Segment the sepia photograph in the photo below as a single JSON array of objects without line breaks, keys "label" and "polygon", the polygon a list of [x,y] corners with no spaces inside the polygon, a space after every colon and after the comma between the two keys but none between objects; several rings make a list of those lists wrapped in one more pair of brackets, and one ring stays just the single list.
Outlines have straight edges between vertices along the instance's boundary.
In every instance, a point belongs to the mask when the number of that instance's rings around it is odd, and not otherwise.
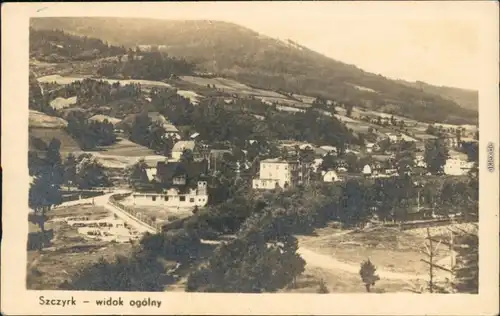
[{"label": "sepia photograph", "polygon": [[[26,158],[18,182],[28,183],[16,216],[24,227],[16,244],[26,260],[15,263],[25,277],[19,282],[26,291],[38,293],[32,306],[75,305],[73,297],[91,291],[103,294],[85,302],[96,308],[123,306],[122,297],[112,295],[117,292],[134,292],[138,299],[126,300],[125,305],[159,312],[169,304],[159,299],[175,293],[263,294],[312,294],[319,297],[330,294],[375,294],[401,294],[480,295],[479,235],[484,236],[480,218],[498,221],[498,204],[480,208],[480,188],[490,188],[486,203],[498,203],[498,183],[492,183],[499,137],[490,133],[498,127],[498,100],[480,106],[485,75],[480,68],[483,45],[478,21],[463,16],[381,15],[379,11],[356,15],[353,2],[350,16],[334,12],[336,3],[239,3],[244,10],[236,11],[237,3],[199,3],[157,3],[159,8],[129,10],[124,15],[88,3],[89,10],[59,12],[52,15],[50,3],[32,6],[26,24],[25,68],[17,76],[26,82],[24,99],[16,101],[18,107],[26,107],[23,131],[16,139]],[[483,254],[480,259],[498,264],[498,228],[491,233],[490,256]],[[492,112],[495,125],[480,128],[479,111],[486,118]],[[72,293],[57,304],[58,293]],[[490,274],[486,278],[498,280],[498,269]]]}]

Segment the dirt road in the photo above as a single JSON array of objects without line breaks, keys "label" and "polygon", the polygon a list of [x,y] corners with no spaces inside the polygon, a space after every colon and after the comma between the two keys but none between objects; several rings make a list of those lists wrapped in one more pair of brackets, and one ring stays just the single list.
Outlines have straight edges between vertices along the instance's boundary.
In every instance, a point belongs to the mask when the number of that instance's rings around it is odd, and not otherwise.
[{"label": "dirt road", "polygon": [[[339,261],[330,256],[317,253],[304,247],[299,247],[298,252],[306,262],[307,265],[320,268],[322,269],[336,271],[341,270],[349,273],[358,274],[359,272],[360,266],[355,264],[351,264]],[[377,273],[381,279],[406,280],[426,279],[428,275],[422,275],[407,273],[400,273],[388,271],[377,269]]]}]

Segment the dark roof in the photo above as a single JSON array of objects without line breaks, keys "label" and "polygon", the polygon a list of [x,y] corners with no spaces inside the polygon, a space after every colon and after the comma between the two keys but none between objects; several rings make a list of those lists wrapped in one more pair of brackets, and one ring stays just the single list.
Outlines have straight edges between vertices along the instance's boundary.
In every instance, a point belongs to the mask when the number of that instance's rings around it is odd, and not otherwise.
[{"label": "dark roof", "polygon": [[185,175],[188,179],[190,178],[194,178],[207,174],[208,170],[208,163],[205,159],[201,161],[195,161],[190,163],[178,162],[158,162],[157,166],[157,170],[156,177],[158,182],[167,183],[171,182],[172,178]]}]

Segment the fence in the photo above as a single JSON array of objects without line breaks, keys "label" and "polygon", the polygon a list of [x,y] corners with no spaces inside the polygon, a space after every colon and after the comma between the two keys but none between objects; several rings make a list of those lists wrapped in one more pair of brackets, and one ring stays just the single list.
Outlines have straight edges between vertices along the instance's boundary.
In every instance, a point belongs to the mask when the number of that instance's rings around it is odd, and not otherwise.
[{"label": "fence", "polygon": [[62,191],[62,202],[67,202],[72,201],[94,197],[106,194],[103,190],[80,190],[78,191]]},{"label": "fence", "polygon": [[126,206],[118,201],[130,195],[132,193],[126,193],[124,194],[120,194],[112,195],[109,200],[110,204],[122,210],[127,213],[133,217],[137,220],[149,226],[157,232],[161,232],[163,225],[158,223],[151,217],[145,214],[142,214],[136,210],[130,207]]},{"label": "fence", "polygon": [[454,218],[438,219],[422,221],[409,222],[403,223],[400,226],[402,230],[414,229],[419,228],[424,228],[436,226],[442,226],[452,224],[456,224],[469,222],[473,222],[474,221],[469,221],[465,219],[462,217],[456,217]]}]

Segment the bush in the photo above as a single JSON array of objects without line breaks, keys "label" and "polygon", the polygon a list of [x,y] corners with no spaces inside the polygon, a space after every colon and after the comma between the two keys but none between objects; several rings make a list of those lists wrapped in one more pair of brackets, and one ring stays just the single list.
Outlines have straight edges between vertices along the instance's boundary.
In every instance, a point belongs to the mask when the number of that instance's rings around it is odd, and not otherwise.
[{"label": "bush", "polygon": [[322,294],[330,293],[329,292],[329,291],[325,281],[322,278],[319,283],[319,287],[318,288],[317,293]]}]

